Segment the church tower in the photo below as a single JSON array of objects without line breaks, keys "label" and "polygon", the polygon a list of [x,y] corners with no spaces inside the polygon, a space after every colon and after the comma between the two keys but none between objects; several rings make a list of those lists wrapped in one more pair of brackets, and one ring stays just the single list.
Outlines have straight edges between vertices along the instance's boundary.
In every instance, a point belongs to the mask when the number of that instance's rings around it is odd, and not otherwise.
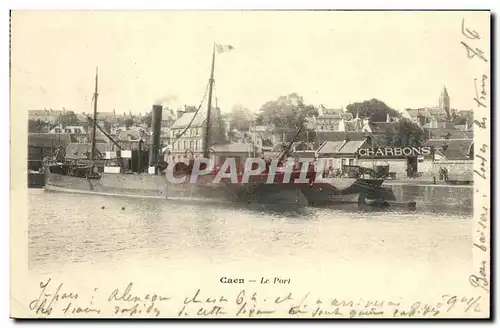
[{"label": "church tower", "polygon": [[446,87],[444,85],[443,90],[439,98],[439,112],[441,113],[444,111],[446,114],[446,118],[448,121],[451,117],[450,106],[450,98],[447,91]]}]

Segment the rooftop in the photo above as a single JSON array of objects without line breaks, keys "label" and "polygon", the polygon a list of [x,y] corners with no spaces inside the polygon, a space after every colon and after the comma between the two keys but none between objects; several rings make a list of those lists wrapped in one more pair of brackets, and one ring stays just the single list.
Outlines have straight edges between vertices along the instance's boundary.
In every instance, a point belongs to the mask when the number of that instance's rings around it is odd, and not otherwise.
[{"label": "rooftop", "polygon": [[188,112],[183,114],[180,118],[175,121],[171,127],[173,129],[175,129],[186,128],[193,119],[191,126],[192,127],[202,127],[205,120],[205,118],[200,111],[196,116],[196,112]]},{"label": "rooftop", "polygon": [[29,133],[28,136],[28,146],[35,147],[55,147],[62,146],[64,147],[71,142],[71,136],[67,134],[63,134],[41,133]]},{"label": "rooftop", "polygon": [[472,139],[429,139],[425,144],[425,146],[430,146],[435,149],[436,153],[450,160],[463,160],[470,159],[470,155],[473,150],[474,140]]},{"label": "rooftop", "polygon": [[327,141],[323,143],[320,147],[317,152],[320,154],[353,154],[357,152],[359,148],[362,148],[365,144],[367,140],[356,140],[354,141],[349,140],[345,141]]}]

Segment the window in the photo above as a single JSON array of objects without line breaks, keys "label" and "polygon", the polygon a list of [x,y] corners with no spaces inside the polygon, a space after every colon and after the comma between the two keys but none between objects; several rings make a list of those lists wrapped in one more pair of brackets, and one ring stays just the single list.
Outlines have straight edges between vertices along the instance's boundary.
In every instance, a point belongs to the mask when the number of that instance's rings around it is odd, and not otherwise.
[{"label": "window", "polygon": [[192,152],[193,148],[193,143],[192,139],[189,143],[189,148]]},{"label": "window", "polygon": [[354,159],[349,159],[349,165],[354,165]]},{"label": "window", "polygon": [[343,169],[344,165],[346,165],[346,159],[342,159],[341,162],[341,166]]},{"label": "window", "polygon": [[199,140],[197,140],[196,139],[195,144],[194,150],[197,151],[199,148]]},{"label": "window", "polygon": [[183,150],[186,150],[187,148],[187,141],[184,141],[183,144]]}]

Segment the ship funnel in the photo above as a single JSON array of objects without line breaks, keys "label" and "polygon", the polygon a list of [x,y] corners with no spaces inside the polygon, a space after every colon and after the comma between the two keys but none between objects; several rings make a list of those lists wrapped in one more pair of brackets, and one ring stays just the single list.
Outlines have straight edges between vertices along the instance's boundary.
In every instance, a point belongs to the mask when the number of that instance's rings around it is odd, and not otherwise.
[{"label": "ship funnel", "polygon": [[152,120],[151,131],[152,131],[150,140],[149,155],[149,167],[155,166],[158,162],[159,158],[160,146],[161,148],[160,141],[161,132],[162,112],[162,105],[153,105],[152,110]]}]

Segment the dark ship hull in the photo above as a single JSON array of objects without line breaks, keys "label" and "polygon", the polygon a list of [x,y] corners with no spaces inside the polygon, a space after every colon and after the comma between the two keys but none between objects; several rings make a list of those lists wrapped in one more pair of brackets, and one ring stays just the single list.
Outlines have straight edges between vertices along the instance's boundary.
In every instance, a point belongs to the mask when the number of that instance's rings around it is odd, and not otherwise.
[{"label": "dark ship hull", "polygon": [[383,180],[374,179],[338,178],[321,180],[312,184],[282,183],[278,182],[264,183],[258,176],[248,183],[232,183],[227,179],[223,179],[218,183],[213,183],[213,175],[199,176],[197,183],[183,183],[177,184],[169,182],[165,175],[131,174],[120,174],[104,173],[97,179],[78,177],[57,173],[57,166],[48,166],[45,171],[45,189],[49,191],[56,191],[89,194],[129,197],[167,199],[217,203],[246,203],[295,205],[304,206],[325,205],[339,203],[357,203],[374,194],[386,198],[383,194],[385,189],[381,187]]}]

